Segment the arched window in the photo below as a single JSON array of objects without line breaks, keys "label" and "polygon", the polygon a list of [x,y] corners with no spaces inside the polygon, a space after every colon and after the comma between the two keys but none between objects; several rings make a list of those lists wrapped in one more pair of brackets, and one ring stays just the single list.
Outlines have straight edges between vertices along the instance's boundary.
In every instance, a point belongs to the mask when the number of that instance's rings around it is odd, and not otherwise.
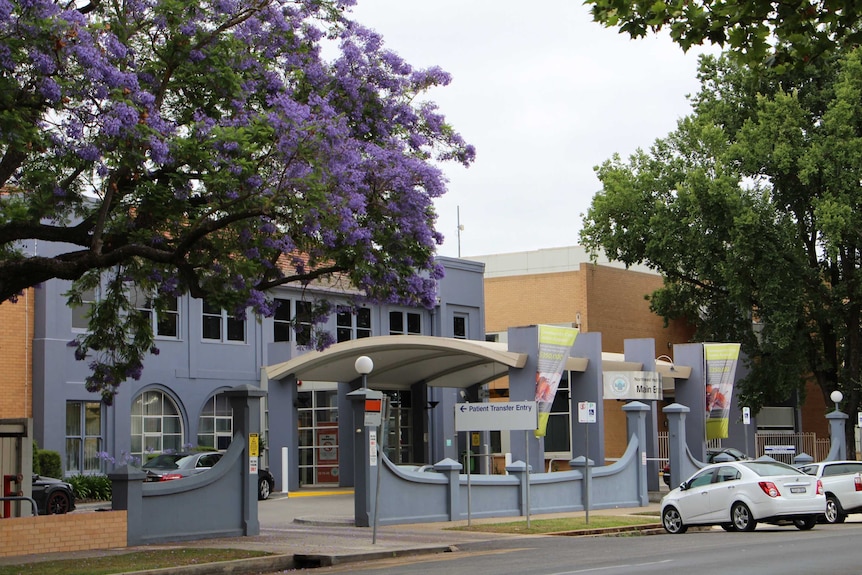
[{"label": "arched window", "polygon": [[131,447],[132,455],[140,457],[142,462],[146,462],[150,454],[168,451],[178,451],[182,449],[183,430],[182,425],[182,419],[175,403],[168,395],[160,391],[153,390],[145,392],[138,396],[132,406],[131,419]]},{"label": "arched window", "polygon": [[219,393],[208,400],[201,412],[199,419],[197,441],[198,449],[214,449],[223,450],[228,448],[232,438],[232,410],[228,398],[223,393]]}]

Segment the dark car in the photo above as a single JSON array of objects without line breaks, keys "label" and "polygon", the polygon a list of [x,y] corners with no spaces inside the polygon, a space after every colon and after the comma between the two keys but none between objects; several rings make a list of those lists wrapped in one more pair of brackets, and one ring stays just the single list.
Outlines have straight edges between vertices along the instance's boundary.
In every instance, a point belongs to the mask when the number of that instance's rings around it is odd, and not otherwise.
[{"label": "dark car", "polygon": [[151,482],[165,481],[183,478],[200,473],[209,469],[219,461],[223,454],[218,452],[177,452],[173,453],[163,453],[148,461],[141,468],[147,475],[146,481]]},{"label": "dark car", "polygon": [[[707,448],[706,463],[710,464],[715,462],[717,455],[724,454],[730,457],[730,460],[737,461],[749,459],[747,455],[736,448],[728,447],[724,448]],[[661,472],[663,481],[665,485],[670,486],[670,464],[668,463],[663,467]]]},{"label": "dark car", "polygon": [[268,469],[259,469],[258,476],[258,500],[267,500],[274,489],[274,478]]},{"label": "dark car", "polygon": [[56,479],[33,474],[32,479],[32,497],[35,501],[40,515],[59,514],[64,514],[75,510],[75,498],[73,488],[69,483]]}]

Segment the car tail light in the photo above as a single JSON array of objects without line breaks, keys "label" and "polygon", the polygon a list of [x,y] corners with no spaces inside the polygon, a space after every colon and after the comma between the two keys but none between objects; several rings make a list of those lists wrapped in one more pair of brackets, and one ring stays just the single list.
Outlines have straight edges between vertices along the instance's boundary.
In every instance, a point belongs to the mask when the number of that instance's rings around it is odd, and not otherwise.
[{"label": "car tail light", "polygon": [[172,473],[168,473],[161,476],[160,481],[167,481],[171,480],[180,479],[183,477],[181,474]]},{"label": "car tail light", "polygon": [[854,476],[854,481],[855,491],[858,491],[856,492],[862,491],[862,475],[858,474]]},{"label": "car tail light", "polygon": [[770,481],[762,481],[758,483],[763,492],[769,496],[775,498],[781,495],[778,489],[774,483]]},{"label": "car tail light", "polygon": [[[816,483],[816,495],[820,495],[825,493],[824,492],[822,482],[819,478]],[[856,489],[857,491],[862,490],[862,481],[858,481],[856,485]],[[857,479],[859,479],[859,476],[857,476]]]}]

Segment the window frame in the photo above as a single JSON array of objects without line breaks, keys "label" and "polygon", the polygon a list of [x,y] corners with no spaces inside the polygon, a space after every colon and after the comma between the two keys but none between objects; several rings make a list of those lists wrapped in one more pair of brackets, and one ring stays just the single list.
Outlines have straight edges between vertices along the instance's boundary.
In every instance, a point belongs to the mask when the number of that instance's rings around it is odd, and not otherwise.
[{"label": "window frame", "polygon": [[[89,333],[89,316],[97,304],[99,297],[99,292],[98,288],[91,288],[81,292],[81,304],[76,306],[70,306],[71,316],[71,329],[73,333]],[[75,325],[81,323],[82,321],[85,325]]]},{"label": "window frame", "polygon": [[[230,314],[223,308],[219,308],[219,314],[212,311],[218,308],[202,299],[201,312],[201,340],[205,343],[213,343],[234,344],[239,345],[246,344],[248,339],[247,330],[247,324],[246,320],[241,320]],[[218,337],[209,337],[208,334],[207,318],[211,320],[217,318],[218,320]],[[242,339],[236,339],[231,337],[231,333],[237,326],[241,326],[242,330]]]},{"label": "window frame", "polygon": [[[94,475],[103,473],[103,463],[98,454],[102,451],[104,423],[104,411],[101,406],[101,402],[81,400],[67,400],[66,405],[65,420],[65,449],[64,474],[69,475]],[[75,433],[70,433],[69,420],[70,408],[77,410],[78,414],[77,420],[78,428]],[[98,429],[95,434],[90,431],[90,425],[94,420],[98,425]],[[97,415],[95,419],[88,417],[88,410],[95,408]],[[70,459],[73,454],[78,463],[73,469]]]},{"label": "window frame", "polygon": [[371,337],[372,333],[371,320],[371,309],[366,307],[351,309],[345,309],[336,313],[336,342],[341,342]]},{"label": "window frame", "polygon": [[[389,310],[389,335],[422,335],[422,314],[418,312],[401,310]],[[393,317],[399,317],[399,322],[402,329],[393,329]],[[414,318],[418,325],[417,329],[411,329],[411,318]]]},{"label": "window frame", "polygon": [[[273,318],[273,342],[289,342],[293,340],[291,334],[293,325],[292,318],[293,318],[291,300],[284,298],[273,298],[274,305]],[[282,338],[278,337],[281,335],[285,336]],[[286,317],[282,314],[286,313]]]}]

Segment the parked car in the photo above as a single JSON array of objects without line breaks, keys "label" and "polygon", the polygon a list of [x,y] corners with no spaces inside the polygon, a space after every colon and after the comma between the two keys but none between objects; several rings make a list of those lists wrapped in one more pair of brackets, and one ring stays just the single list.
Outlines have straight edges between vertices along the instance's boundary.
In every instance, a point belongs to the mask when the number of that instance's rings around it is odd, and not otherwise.
[{"label": "parked car", "polygon": [[32,497],[36,502],[38,511],[40,515],[56,514],[64,514],[75,510],[75,500],[74,491],[71,484],[58,479],[32,474]]},{"label": "parked car", "polygon": [[819,516],[825,513],[826,500],[820,480],[786,464],[770,461],[745,460],[741,461],[716,463],[706,466],[665,496],[661,503],[661,516],[664,529],[671,534],[683,534],[691,525],[719,525],[727,531],[753,531],[758,522],[782,525],[791,523],[802,531],[815,527]]},{"label": "parked car", "polygon": [[828,524],[843,523],[849,513],[862,513],[862,462],[856,461],[828,461],[798,466],[800,470],[819,479],[822,483],[826,498],[826,510],[822,519]]},{"label": "parked car", "polygon": [[[208,470],[220,460],[223,454],[219,452],[178,452],[169,454],[161,454],[145,463],[142,468],[147,474],[147,481],[151,482],[172,480],[190,476]],[[268,469],[258,469],[258,488],[257,492],[259,501],[268,499],[274,488],[274,478]]]},{"label": "parked car", "polygon": [[274,478],[268,469],[259,469],[258,474],[258,500],[267,500],[274,489]]},{"label": "parked car", "polygon": [[219,452],[176,452],[172,453],[163,453],[148,461],[141,468],[147,475],[146,481],[151,482],[165,481],[183,478],[200,473],[209,469],[219,461],[223,454]]},{"label": "parked car", "polygon": [[[721,448],[707,448],[706,463],[710,464],[715,462],[715,458],[719,455],[724,454],[728,456],[733,460],[745,460],[750,458],[746,454],[735,448],[729,447],[725,447]],[[661,473],[664,484],[670,487],[670,464],[668,463],[662,468]]]}]

